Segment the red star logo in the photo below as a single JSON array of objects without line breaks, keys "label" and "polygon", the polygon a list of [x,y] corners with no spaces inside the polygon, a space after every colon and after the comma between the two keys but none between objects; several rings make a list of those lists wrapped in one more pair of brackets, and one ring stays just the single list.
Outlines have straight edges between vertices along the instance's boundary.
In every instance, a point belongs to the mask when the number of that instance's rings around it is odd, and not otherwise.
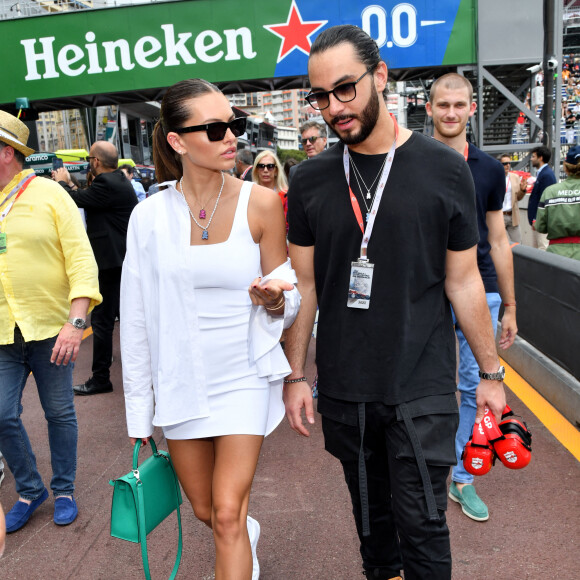
[{"label": "red star logo", "polygon": [[309,55],[311,46],[311,42],[309,37],[325,25],[329,21],[312,21],[304,22],[296,5],[296,0],[292,0],[290,11],[286,23],[275,24],[271,25],[266,25],[263,27],[283,39],[277,61],[277,64],[295,49],[301,50],[304,54]]}]

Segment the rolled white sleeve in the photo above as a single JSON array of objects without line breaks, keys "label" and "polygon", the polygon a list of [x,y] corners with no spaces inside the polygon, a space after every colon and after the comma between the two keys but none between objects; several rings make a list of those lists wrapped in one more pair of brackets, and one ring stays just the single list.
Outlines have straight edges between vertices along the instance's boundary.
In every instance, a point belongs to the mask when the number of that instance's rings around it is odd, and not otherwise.
[{"label": "rolled white sleeve", "polygon": [[[250,362],[255,364],[260,377],[267,377],[270,382],[281,380],[292,371],[279,343],[283,330],[293,323],[298,313],[301,297],[295,285],[292,291],[284,291],[285,301],[284,316],[273,316],[262,306],[252,305],[249,329],[249,344]],[[279,266],[269,274],[261,279],[263,283],[273,279],[280,279],[293,284],[297,284],[297,278],[289,259],[285,263]]]}]

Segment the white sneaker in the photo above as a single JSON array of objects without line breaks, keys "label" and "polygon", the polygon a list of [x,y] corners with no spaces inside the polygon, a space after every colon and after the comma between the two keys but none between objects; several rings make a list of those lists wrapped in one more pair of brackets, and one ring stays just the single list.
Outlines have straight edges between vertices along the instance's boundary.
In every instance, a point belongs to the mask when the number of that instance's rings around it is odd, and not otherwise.
[{"label": "white sneaker", "polygon": [[260,535],[260,526],[258,521],[247,515],[247,525],[249,537],[250,541],[253,560],[253,567],[252,580],[259,580],[259,575],[260,569],[256,551],[257,545],[258,540]]}]

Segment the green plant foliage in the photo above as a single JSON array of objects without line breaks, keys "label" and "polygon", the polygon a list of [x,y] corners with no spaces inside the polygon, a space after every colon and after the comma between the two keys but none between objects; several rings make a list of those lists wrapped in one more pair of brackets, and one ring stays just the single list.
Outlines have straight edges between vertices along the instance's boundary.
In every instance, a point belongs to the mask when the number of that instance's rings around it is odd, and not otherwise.
[{"label": "green plant foliage", "polygon": [[277,150],[277,155],[279,159],[282,164],[289,158],[293,158],[300,162],[306,159],[307,157],[306,153],[303,151],[290,149],[286,150],[286,149],[283,150],[278,147]]}]

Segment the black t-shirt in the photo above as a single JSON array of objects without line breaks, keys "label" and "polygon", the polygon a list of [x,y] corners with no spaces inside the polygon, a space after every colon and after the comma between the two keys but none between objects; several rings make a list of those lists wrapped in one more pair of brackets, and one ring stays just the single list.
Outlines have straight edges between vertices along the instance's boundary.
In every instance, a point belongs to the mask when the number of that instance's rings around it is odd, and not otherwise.
[{"label": "black t-shirt", "polygon": [[472,175],[476,190],[477,214],[479,233],[479,240],[477,252],[478,256],[478,265],[486,292],[498,292],[496,271],[490,253],[491,246],[488,241],[488,229],[486,219],[486,212],[502,210],[506,189],[506,181],[505,172],[500,162],[469,143],[469,150],[467,162]]},{"label": "black t-shirt", "polygon": [[[289,242],[302,246],[314,246],[315,278],[319,309],[317,344],[317,362],[320,393],[346,401],[381,401],[387,404],[397,404],[424,396],[455,392],[455,340],[449,303],[444,293],[446,250],[462,251],[478,243],[474,186],[468,167],[460,155],[447,146],[414,132],[407,142],[397,148],[392,168],[376,219],[368,250],[369,260],[375,264],[369,310],[347,308],[347,300],[351,263],[359,257],[362,235],[351,206],[342,162],[343,144],[338,144],[296,168],[288,196]],[[362,173],[365,155],[354,155],[355,162]],[[369,156],[371,164],[379,167],[385,156]],[[369,186],[376,173],[362,175]],[[364,204],[358,199],[364,216]]]}]

